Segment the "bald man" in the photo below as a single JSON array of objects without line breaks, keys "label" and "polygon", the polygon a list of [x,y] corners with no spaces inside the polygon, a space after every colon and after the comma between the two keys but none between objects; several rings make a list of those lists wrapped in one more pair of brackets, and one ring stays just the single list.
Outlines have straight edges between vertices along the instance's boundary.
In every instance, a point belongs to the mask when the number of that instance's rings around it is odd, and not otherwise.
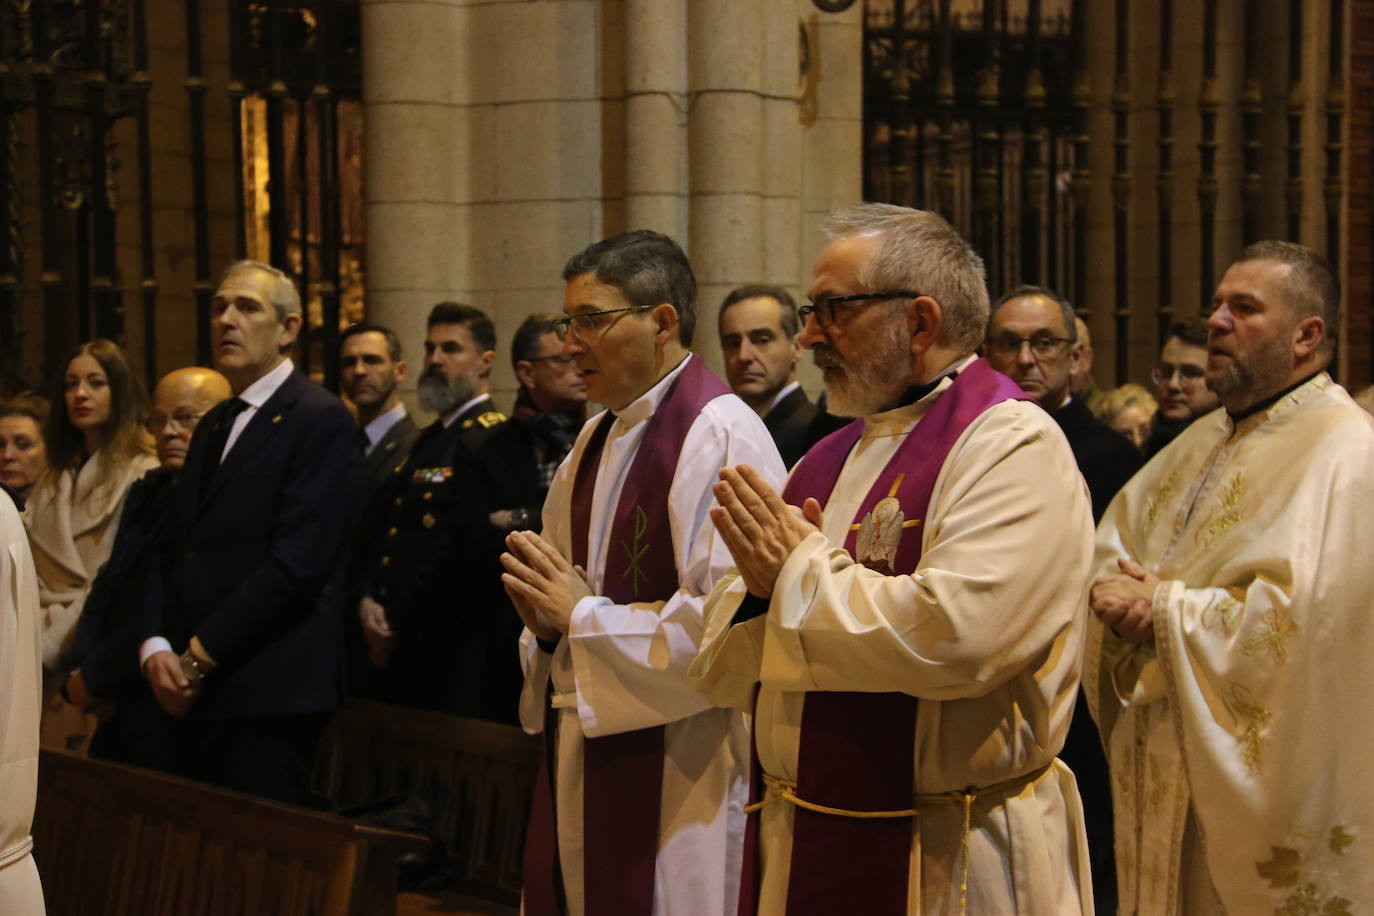
[{"label": "bald man", "polygon": [[142,766],[156,766],[176,749],[169,737],[168,719],[155,702],[138,666],[141,614],[157,559],[157,548],[172,502],[171,498],[195,427],[208,410],[232,394],[227,378],[210,368],[192,367],[170,371],[157,384],[146,426],[155,441],[160,466],[130,488],[110,557],[95,580],[78,625],[74,644],[62,660],[71,672],[64,691],[69,700],[86,711],[106,715],[91,741],[91,755]]}]

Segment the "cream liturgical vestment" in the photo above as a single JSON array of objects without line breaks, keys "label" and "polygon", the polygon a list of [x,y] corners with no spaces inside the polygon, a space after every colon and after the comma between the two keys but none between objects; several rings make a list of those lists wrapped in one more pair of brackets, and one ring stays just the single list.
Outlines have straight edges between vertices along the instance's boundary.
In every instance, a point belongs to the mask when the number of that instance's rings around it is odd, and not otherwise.
[{"label": "cream liturgical vestment", "polygon": [[[592,593],[574,607],[569,634],[548,654],[526,629],[520,645],[526,678],[521,700],[521,722],[528,733],[544,731],[547,718],[556,720],[555,799],[558,861],[569,916],[602,916],[586,900],[583,800],[587,740],[663,726],[657,858],[652,864],[652,913],[679,916],[731,916],[737,903],[749,750],[746,726],[739,712],[711,707],[689,682],[685,673],[701,643],[703,598],[733,564],[709,517],[720,468],[746,462],[778,487],[786,473],[771,437],[756,413],[716,381],[723,394],[705,402],[688,424],[671,478],[648,482],[650,491],[665,494],[671,545],[650,544],[649,549],[672,549],[678,587],[667,600],[617,603],[604,596],[609,577],[622,575],[632,558],[610,537],[615,513],[635,459],[642,449],[666,448],[664,443],[644,439],[651,420],[675,381],[696,357],[689,357],[647,393],[618,413],[610,425],[597,462],[586,537],[588,583]],[[573,558],[574,478],[604,413],[590,419],[554,478],[543,511],[543,536],[567,557]]]},{"label": "cream liturgical vestment", "polygon": [[45,906],[38,873],[31,855],[32,842],[30,831],[36,799],[39,743],[40,686],[38,597],[36,578],[24,528],[8,493],[0,490],[0,912],[8,916],[42,916]]},{"label": "cream liturgical vestment", "polygon": [[1197,420],[1121,491],[1100,523],[1096,559],[1097,574],[1115,573],[1120,556],[1137,561],[1161,579],[1153,600],[1154,641],[1135,648],[1095,621],[1083,682],[1107,743],[1111,768],[1121,909],[1147,916],[1223,912],[1234,914],[1352,914],[1374,911],[1374,732],[1366,724],[1374,690],[1374,563],[1374,424],[1324,372],[1236,425],[1222,409]]},{"label": "cream liturgical vestment", "polygon": [[[798,780],[807,702],[839,692],[871,693],[876,704],[916,697],[914,721],[856,736],[863,761],[862,742],[914,741],[904,752],[911,765],[894,795],[920,814],[890,821],[823,814],[831,823],[898,824],[898,869],[876,869],[857,879],[872,851],[861,839],[833,863],[839,886],[821,890],[843,901],[846,880],[855,886],[881,883],[895,887],[895,910],[912,914],[958,914],[961,882],[968,886],[964,910],[971,914],[1055,914],[1092,912],[1092,899],[1080,802],[1072,774],[1054,757],[1062,747],[1078,689],[1092,528],[1088,494],[1063,434],[1051,418],[1032,402],[1002,399],[975,416],[954,442],[938,471],[924,517],[892,516],[922,547],[914,572],[888,575],[860,564],[843,547],[865,498],[907,437],[921,437],[923,420],[952,387],[949,378],[913,404],[867,418],[824,506],[823,528],[793,549],[777,580],[765,615],[734,622],[747,591],[737,574],[724,579],[708,598],[705,643],[691,674],[713,703],[749,709],[757,686],[755,737],[758,762],[769,783],[758,817],[762,872],[757,911],[763,915],[821,912],[815,905],[797,904],[795,829],[807,811],[784,795]],[[842,797],[864,778],[857,772],[825,790]],[[983,788],[966,812],[960,793]],[[801,801],[853,809],[822,798]]]}]

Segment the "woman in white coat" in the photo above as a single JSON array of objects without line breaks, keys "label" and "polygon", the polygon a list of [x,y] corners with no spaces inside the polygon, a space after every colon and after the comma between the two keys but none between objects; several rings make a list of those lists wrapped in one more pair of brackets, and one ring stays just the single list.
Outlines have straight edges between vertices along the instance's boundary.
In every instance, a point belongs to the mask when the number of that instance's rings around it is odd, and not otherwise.
[{"label": "woman in white coat", "polygon": [[71,749],[81,745],[90,730],[82,715],[61,698],[61,654],[69,648],[87,595],[98,570],[108,560],[128,488],[156,464],[151,439],[141,427],[148,401],[122,350],[112,342],[99,339],[80,346],[65,364],[55,391],[45,434],[49,466],[29,493],[26,520],[39,586],[44,693],[43,744]]}]

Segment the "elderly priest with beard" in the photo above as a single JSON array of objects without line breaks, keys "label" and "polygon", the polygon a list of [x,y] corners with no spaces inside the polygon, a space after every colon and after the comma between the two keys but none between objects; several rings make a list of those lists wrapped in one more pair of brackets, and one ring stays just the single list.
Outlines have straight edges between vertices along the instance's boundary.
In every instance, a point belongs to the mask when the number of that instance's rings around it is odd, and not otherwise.
[{"label": "elderly priest with beard", "polygon": [[713,702],[753,710],[757,760],[741,913],[1091,913],[1092,899],[1079,798],[1072,773],[1057,761],[1078,689],[1092,533],[1089,497],[1062,432],[1016,385],[973,355],[989,316],[982,261],[939,215],[890,205],[862,204],[831,215],[828,243],[815,263],[802,339],[823,371],[831,412],[859,418],[808,451],[780,496],[747,466],[722,470],[713,517],[739,567],[708,596],[703,648],[691,672]]},{"label": "elderly priest with beard", "polygon": [[1368,769],[1374,748],[1371,730],[1343,717],[1367,708],[1374,693],[1374,617],[1370,611],[1374,569],[1365,552],[1374,537],[1374,431],[1369,418],[1327,374],[1339,321],[1339,293],[1334,272],[1319,256],[1297,244],[1268,241],[1249,246],[1221,279],[1208,322],[1206,381],[1225,409],[1199,418],[1167,446],[1115,498],[1098,530],[1092,609],[1104,626],[1093,625],[1083,684],[1107,746],[1114,798],[1121,911],[1141,914],[1364,913],[1374,908],[1374,801]]}]

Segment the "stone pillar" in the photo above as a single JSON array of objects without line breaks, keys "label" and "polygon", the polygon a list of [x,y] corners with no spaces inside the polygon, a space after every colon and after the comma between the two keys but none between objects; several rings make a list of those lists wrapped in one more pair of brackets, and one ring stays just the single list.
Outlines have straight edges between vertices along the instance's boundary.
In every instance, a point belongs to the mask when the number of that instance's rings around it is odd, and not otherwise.
[{"label": "stone pillar", "polygon": [[719,300],[734,286],[764,280],[762,191],[764,118],[763,75],[768,62],[763,59],[763,12],[760,4],[718,0],[695,0],[690,7],[688,24],[691,98],[688,143],[691,185],[689,247],[699,286],[699,326],[695,348],[718,366],[720,362],[715,320]]},{"label": "stone pillar", "polygon": [[[702,286],[696,345],[719,368],[715,312],[724,293],[738,284],[765,281],[801,293],[818,239],[803,234],[826,210],[859,197],[861,96],[859,11],[820,15],[807,0],[377,0],[363,0],[368,318],[395,327],[417,366],[426,312],[435,301],[458,298],[488,310],[496,321],[500,356],[495,379],[499,405],[506,406],[515,387],[508,350],[511,333],[528,312],[561,309],[561,267],[571,254],[597,239],[628,229],[651,228],[670,234],[687,248]],[[800,23],[810,30],[812,71],[806,81],[799,79]]]},{"label": "stone pillar", "polygon": [[[561,311],[561,267],[568,256],[602,234],[601,5],[593,0],[536,0],[504,3],[485,0],[363,0],[367,221],[367,310],[371,320],[393,327],[401,336],[412,366],[418,368],[426,313],[433,303],[446,299],[464,300],[491,313],[497,327],[499,357],[493,378],[497,405],[508,409],[515,386],[508,355],[512,332],[530,311]],[[406,388],[414,389],[414,368]]]},{"label": "stone pillar", "polygon": [[[624,230],[653,229],[686,243],[688,231],[688,145],[687,141],[688,71],[686,39],[688,13],[685,0],[625,0],[623,26],[624,82]],[[607,145],[615,143],[613,137],[606,136]]]},{"label": "stone pillar", "polygon": [[[802,204],[796,244],[798,303],[802,305],[813,259],[826,242],[819,228],[830,210],[862,200],[863,150],[862,80],[863,3],[856,3],[842,14],[820,14],[810,0],[796,0],[796,13],[806,34],[807,57],[802,86],[801,108],[803,124],[798,183]],[[803,359],[799,375],[805,388],[814,396],[821,390],[820,375],[808,357]]]}]

